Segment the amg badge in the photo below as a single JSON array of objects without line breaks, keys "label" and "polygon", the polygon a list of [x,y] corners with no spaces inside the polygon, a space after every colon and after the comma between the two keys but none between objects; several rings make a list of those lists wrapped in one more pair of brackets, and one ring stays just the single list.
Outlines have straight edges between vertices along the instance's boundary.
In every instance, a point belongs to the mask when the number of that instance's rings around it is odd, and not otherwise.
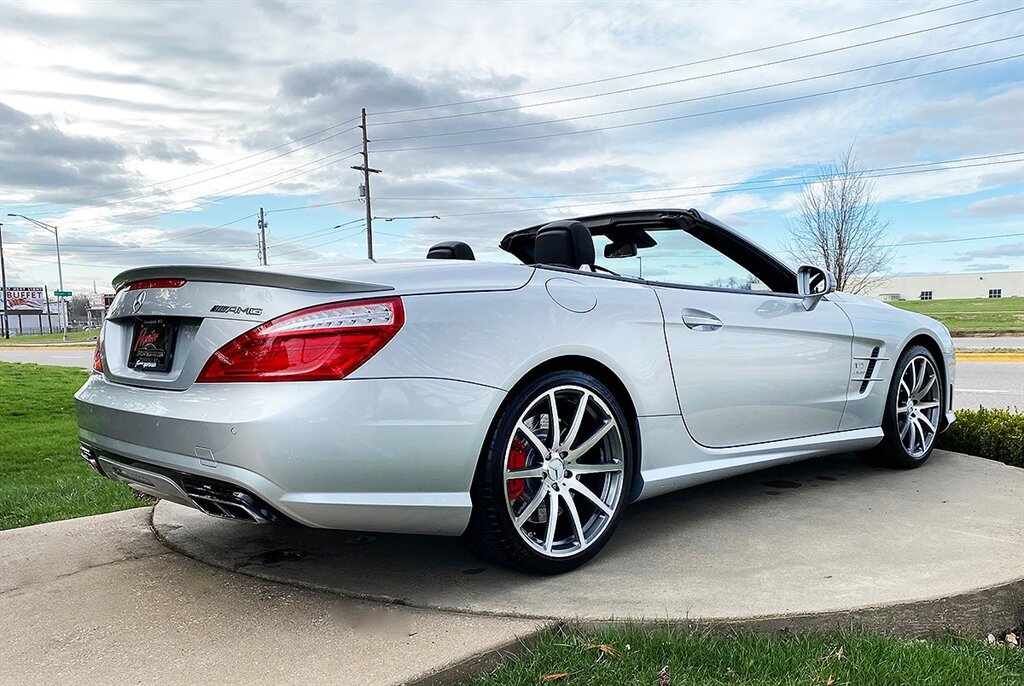
[{"label": "amg badge", "polygon": [[258,316],[262,314],[262,308],[221,305],[214,305],[210,311],[216,313],[224,313],[239,314],[253,316]]}]

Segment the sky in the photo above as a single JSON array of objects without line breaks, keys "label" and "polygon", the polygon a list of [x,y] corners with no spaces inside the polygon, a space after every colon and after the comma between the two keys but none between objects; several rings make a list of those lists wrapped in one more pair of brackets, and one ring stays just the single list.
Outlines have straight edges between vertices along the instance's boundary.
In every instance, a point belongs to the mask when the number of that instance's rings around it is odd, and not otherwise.
[{"label": "sky", "polygon": [[[496,246],[506,232],[545,221],[625,209],[692,207],[711,213],[780,256],[806,180],[850,148],[873,181],[877,207],[895,251],[894,274],[1024,269],[1024,6],[1020,1],[924,2],[323,2],[0,2],[0,208],[9,285],[58,284],[53,234],[9,213],[22,214],[58,227],[66,290],[104,291],[118,271],[146,264],[197,263],[257,266],[257,211],[266,210],[271,267],[327,265],[365,258],[364,206],[359,194],[360,109],[367,108],[373,195],[374,223],[375,258],[420,258],[435,241],[457,239],[470,243],[480,260],[513,261]],[[645,277],[660,267],[645,259]]]}]

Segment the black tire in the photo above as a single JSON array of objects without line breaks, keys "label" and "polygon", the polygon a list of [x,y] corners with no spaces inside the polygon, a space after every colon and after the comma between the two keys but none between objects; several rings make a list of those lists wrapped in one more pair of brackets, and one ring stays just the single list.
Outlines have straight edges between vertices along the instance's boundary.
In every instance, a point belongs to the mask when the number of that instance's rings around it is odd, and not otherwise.
[{"label": "black tire", "polygon": [[[630,494],[634,455],[629,423],[613,393],[593,376],[577,371],[556,371],[541,376],[514,393],[499,411],[484,447],[471,492],[473,507],[470,523],[462,537],[464,544],[477,555],[500,565],[538,574],[554,574],[566,572],[585,564],[601,550],[613,533]],[[606,412],[617,425],[617,440],[610,428],[595,446],[575,457],[580,462],[572,462],[568,452],[542,453],[535,443],[527,440],[517,426],[523,415],[537,407],[547,393],[568,398],[555,402],[560,434],[565,439],[572,430],[566,428],[582,403],[584,419],[567,449],[582,449],[588,438],[600,433],[591,426],[605,427],[599,420]],[[578,541],[579,551],[574,553],[572,547],[546,553],[527,542],[532,527],[548,528],[549,496],[557,505],[551,540],[558,531],[569,532],[559,542]],[[607,486],[614,481],[618,489],[611,515],[607,514],[576,489],[585,482],[594,485],[596,476],[603,485],[603,492],[613,493]],[[511,464],[516,441],[530,451],[523,465],[544,472],[544,476],[506,481],[505,471]],[[512,510],[521,506],[520,517],[529,507],[519,498],[536,499],[539,504],[523,522],[521,532],[514,522]],[[582,467],[608,467],[614,474],[580,474]],[[540,442],[550,451],[553,436],[545,432]],[[593,397],[581,393],[575,406],[571,406],[572,396],[578,390],[587,390]],[[513,498],[514,484],[523,484],[521,494]],[[559,466],[550,473],[548,466],[556,462]],[[538,438],[544,429],[538,425]]]},{"label": "black tire", "polygon": [[[884,438],[876,447],[858,454],[862,460],[870,465],[898,469],[911,469],[918,468],[926,462],[934,450],[939,424],[943,419],[947,401],[940,367],[933,354],[926,347],[915,345],[905,350],[900,356],[894,368],[885,404],[882,426]],[[899,412],[901,392],[901,380],[907,372],[912,361],[919,363],[921,358],[927,359],[936,375],[935,385],[937,390],[938,411],[935,415],[934,427],[935,431],[923,454],[912,454],[901,438]]]}]

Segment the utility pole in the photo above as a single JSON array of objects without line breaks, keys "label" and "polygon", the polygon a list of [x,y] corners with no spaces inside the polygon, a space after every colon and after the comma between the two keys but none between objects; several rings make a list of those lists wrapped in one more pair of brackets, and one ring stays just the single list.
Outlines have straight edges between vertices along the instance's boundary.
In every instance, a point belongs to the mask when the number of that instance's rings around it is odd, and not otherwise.
[{"label": "utility pole", "polygon": [[268,249],[266,237],[266,230],[268,227],[265,217],[264,208],[261,207],[259,213],[258,227],[260,232],[259,237],[259,254],[260,264],[264,266],[268,266]]},{"label": "utility pole", "polygon": [[366,118],[367,114],[365,106],[361,111],[361,124],[359,128],[362,130],[362,148],[363,164],[351,168],[363,172],[364,179],[365,215],[367,239],[367,251],[368,259],[373,259],[372,224],[372,218],[370,180],[370,173],[381,173],[382,170],[369,167],[368,146],[368,135]]},{"label": "utility pole", "polygon": [[2,330],[2,334],[5,339],[10,339],[7,300],[7,285],[3,250],[2,229],[3,223],[0,221],[0,302],[3,306],[3,318],[0,327]]}]

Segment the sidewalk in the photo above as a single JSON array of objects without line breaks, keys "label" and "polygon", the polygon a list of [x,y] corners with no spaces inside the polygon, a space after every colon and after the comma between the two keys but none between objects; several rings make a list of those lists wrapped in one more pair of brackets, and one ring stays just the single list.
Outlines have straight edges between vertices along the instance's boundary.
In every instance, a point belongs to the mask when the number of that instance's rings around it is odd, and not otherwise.
[{"label": "sidewalk", "polygon": [[1024,351],[1024,337],[1016,336],[980,336],[978,337],[953,337],[953,343],[958,352],[963,351],[1009,350]]},{"label": "sidewalk", "polygon": [[156,539],[149,525],[150,507],[135,510],[0,532],[0,614],[5,620],[4,640],[0,644],[0,682],[15,684],[207,683],[226,684],[399,684],[532,633],[537,622],[433,612],[353,600],[331,594],[268,582],[214,568],[170,551]]}]

